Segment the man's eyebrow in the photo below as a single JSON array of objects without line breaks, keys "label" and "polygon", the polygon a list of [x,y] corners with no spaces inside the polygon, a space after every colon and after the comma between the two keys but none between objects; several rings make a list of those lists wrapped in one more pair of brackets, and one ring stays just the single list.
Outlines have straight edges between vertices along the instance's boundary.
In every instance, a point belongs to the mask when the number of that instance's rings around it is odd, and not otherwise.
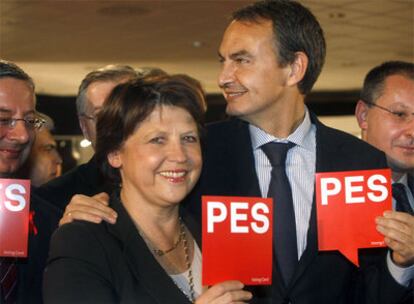
[{"label": "man's eyebrow", "polygon": [[[229,55],[230,58],[234,60],[235,58],[242,57],[252,57],[252,56],[248,51],[244,50],[240,50],[240,51],[235,52]],[[218,51],[218,56],[220,59],[224,59],[224,56],[219,52]]]},{"label": "man's eyebrow", "polygon": [[[13,111],[11,109],[3,108],[0,107],[0,114],[12,114]],[[30,115],[34,114],[33,115],[37,112],[34,110],[30,110],[28,111],[23,114],[25,116]]]},{"label": "man's eyebrow", "polygon": [[34,110],[30,110],[26,112],[25,111],[24,116],[32,114],[35,115],[36,113],[36,111]]},{"label": "man's eyebrow", "polygon": [[4,108],[0,108],[0,113],[6,114],[10,114],[12,111],[9,109]]},{"label": "man's eyebrow", "polygon": [[245,57],[251,57],[251,54],[245,50],[242,50],[238,51],[234,53],[230,54],[229,58],[230,57],[232,59],[242,56]]}]

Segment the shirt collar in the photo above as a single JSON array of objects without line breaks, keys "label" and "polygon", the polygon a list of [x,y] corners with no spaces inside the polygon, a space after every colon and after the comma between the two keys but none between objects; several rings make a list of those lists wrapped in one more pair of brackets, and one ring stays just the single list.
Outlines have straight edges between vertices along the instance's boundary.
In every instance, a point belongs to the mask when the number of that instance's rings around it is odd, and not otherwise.
[{"label": "shirt collar", "polygon": [[392,180],[393,183],[400,183],[407,187],[408,187],[408,178],[407,174],[403,174],[405,175],[402,175],[400,179],[396,181]]},{"label": "shirt collar", "polygon": [[312,151],[312,144],[311,135],[312,125],[309,112],[305,105],[305,115],[303,120],[297,128],[286,138],[278,138],[271,135],[267,133],[261,129],[253,125],[249,124],[249,129],[251,137],[253,149],[259,149],[263,145],[270,142],[291,142],[307,150]]}]

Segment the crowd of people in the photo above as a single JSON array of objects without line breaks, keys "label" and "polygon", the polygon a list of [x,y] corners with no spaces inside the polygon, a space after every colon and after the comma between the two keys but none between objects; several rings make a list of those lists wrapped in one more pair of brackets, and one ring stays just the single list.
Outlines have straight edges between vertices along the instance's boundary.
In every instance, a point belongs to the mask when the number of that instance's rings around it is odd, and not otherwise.
[{"label": "crowd of people", "polygon": [[[218,84],[226,100],[226,113],[229,119],[204,125],[205,94],[199,81],[185,74],[169,74],[157,68],[135,69],[129,66],[109,65],[88,73],[80,85],[76,105],[81,131],[92,143],[95,153],[90,161],[60,176],[61,157],[56,153],[56,144],[50,134],[51,120],[36,110],[35,85],[30,76],[13,62],[0,60],[0,178],[30,178],[33,186],[30,205],[34,229],[29,232],[28,258],[0,258],[0,303],[299,303],[380,303],[384,304],[413,303],[414,283],[414,63],[389,60],[367,72],[354,113],[361,129],[362,140],[322,124],[304,102],[323,69],[326,47],[323,29],[311,11],[297,1],[275,0],[257,2],[237,10],[224,33],[218,51],[221,68]],[[202,286],[201,195],[271,197],[275,199],[274,214],[272,285],[246,286],[236,280],[223,281],[211,286]],[[378,232],[383,235],[386,247],[359,251],[359,268],[337,251],[319,251],[315,196],[315,173],[322,172],[380,169],[392,168],[393,208],[375,219]],[[283,155],[283,174],[277,175],[273,155]]]}]

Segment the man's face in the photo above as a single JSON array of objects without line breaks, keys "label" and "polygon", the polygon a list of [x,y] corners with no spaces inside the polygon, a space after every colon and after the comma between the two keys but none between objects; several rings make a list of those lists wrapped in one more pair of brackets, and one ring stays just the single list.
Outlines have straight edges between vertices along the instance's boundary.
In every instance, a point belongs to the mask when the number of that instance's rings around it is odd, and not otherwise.
[{"label": "man's face", "polygon": [[29,159],[30,165],[30,177],[32,185],[39,186],[47,182],[61,174],[61,167],[62,161],[61,157],[58,152],[56,142],[53,137],[49,130],[45,128],[42,128],[36,132],[36,138],[32,147]]},{"label": "man's face", "polygon": [[392,75],[387,78],[384,85],[384,92],[375,102],[376,105],[386,108],[395,113],[407,113],[407,120],[403,120],[396,115],[374,106],[369,107],[364,103],[360,101],[358,104],[356,113],[359,124],[363,132],[363,139],[374,146],[386,153],[389,164],[393,171],[400,172],[405,172],[414,171],[414,81],[400,75]]},{"label": "man's face", "polygon": [[87,89],[86,96],[85,113],[79,117],[81,128],[84,135],[91,142],[93,147],[95,147],[96,137],[96,116],[100,110],[103,104],[106,99],[111,93],[113,88],[126,80],[116,82],[114,81],[99,81],[91,83]]},{"label": "man's face", "polygon": [[[26,159],[30,152],[30,149],[34,139],[35,131],[26,127],[25,122],[21,120],[18,120],[13,128],[0,123],[0,177],[11,177],[19,169]],[[34,94],[32,90],[25,81],[9,77],[0,78],[0,121],[5,121],[10,119],[30,119],[35,117],[35,101]]]},{"label": "man's face", "polygon": [[221,72],[218,79],[218,83],[227,102],[226,112],[230,115],[237,116],[249,122],[260,126],[262,122],[278,114],[280,117],[280,111],[284,104],[283,100],[287,100],[286,96],[287,78],[289,74],[289,67],[283,68],[279,67],[274,45],[272,25],[271,21],[263,21],[260,23],[252,23],[233,21],[228,27],[225,32],[219,50],[219,58],[222,63]]}]

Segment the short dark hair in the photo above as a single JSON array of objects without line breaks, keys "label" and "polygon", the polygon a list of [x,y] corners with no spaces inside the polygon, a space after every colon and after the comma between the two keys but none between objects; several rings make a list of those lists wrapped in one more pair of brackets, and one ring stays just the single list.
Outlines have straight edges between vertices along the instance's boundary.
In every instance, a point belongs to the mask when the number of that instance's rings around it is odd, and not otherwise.
[{"label": "short dark hair", "polygon": [[383,94],[384,87],[385,81],[388,77],[395,75],[400,75],[410,79],[414,81],[414,63],[401,61],[387,61],[375,67],[369,71],[364,80],[363,87],[360,95],[360,99],[364,101],[368,104],[375,104],[377,99]]},{"label": "short dark hair", "polygon": [[34,93],[35,87],[34,83],[31,77],[18,66],[16,64],[9,61],[3,60],[0,59],[0,78],[4,78],[9,77],[25,81]]},{"label": "short dark hair", "polygon": [[120,149],[127,139],[132,135],[139,125],[142,122],[153,112],[156,107],[162,105],[179,107],[188,111],[195,121],[197,125],[200,138],[203,132],[205,108],[205,96],[201,95],[198,87],[185,76],[179,75],[161,75],[156,77],[134,79],[115,87],[98,114],[97,125],[96,156],[98,163],[102,164],[101,169],[105,177],[109,179],[114,185],[118,185],[121,181],[119,170],[110,166],[107,157],[110,153]]},{"label": "short dark hair", "polygon": [[234,12],[232,18],[237,21],[244,22],[254,22],[259,23],[264,20],[269,20],[272,22],[275,46],[279,65],[283,67],[294,61],[296,52],[304,52],[307,56],[309,61],[306,73],[298,85],[299,91],[305,95],[310,92],[320,73],[324,64],[326,52],[326,45],[323,31],[315,16],[311,13],[309,9],[295,1],[283,0],[273,0],[271,1],[260,1],[240,9]]}]

